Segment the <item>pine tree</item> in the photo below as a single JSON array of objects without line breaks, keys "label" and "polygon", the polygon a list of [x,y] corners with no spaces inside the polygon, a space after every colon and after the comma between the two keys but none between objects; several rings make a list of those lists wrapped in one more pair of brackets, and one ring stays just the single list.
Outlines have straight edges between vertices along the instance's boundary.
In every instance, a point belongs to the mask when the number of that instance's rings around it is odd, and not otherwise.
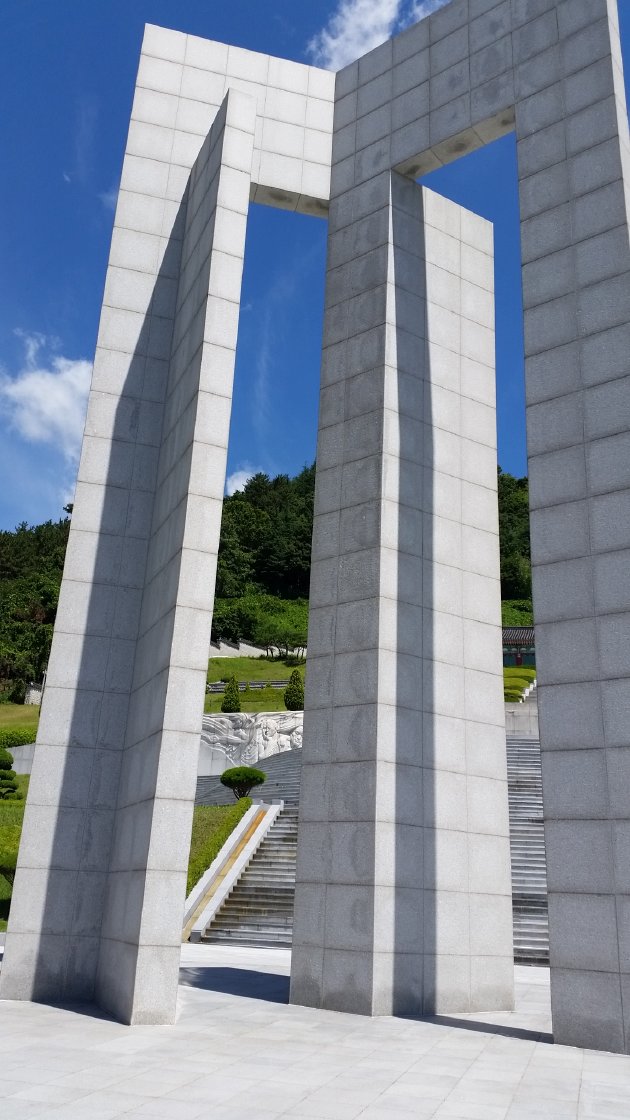
[{"label": "pine tree", "polygon": [[304,708],[304,686],[301,673],[297,669],[292,672],[287,688],[284,693],[284,700],[287,710],[292,711],[302,711]]},{"label": "pine tree", "polygon": [[237,680],[233,675],[226,683],[220,710],[224,713],[237,713],[241,711],[240,694]]},{"label": "pine tree", "polygon": [[258,769],[245,766],[227,769],[223,773],[220,778],[221,783],[232,791],[237,800],[247,796],[253,787],[264,783],[266,779],[266,774]]},{"label": "pine tree", "polygon": [[5,749],[0,746],[0,800],[19,799],[20,797],[18,784],[16,779],[16,775],[12,768],[13,759],[11,754]]}]

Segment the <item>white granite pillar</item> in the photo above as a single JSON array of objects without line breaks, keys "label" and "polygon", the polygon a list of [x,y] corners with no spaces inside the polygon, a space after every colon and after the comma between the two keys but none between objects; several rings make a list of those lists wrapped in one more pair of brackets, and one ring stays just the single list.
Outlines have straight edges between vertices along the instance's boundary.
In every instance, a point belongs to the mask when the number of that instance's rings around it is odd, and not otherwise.
[{"label": "white granite pillar", "polygon": [[369,1014],[509,1008],[512,1004],[512,931],[500,631],[495,431],[492,233],[488,223],[387,170],[335,199],[333,177],[321,398],[291,994],[292,1002]]},{"label": "white granite pillar", "polygon": [[[0,987],[3,998],[48,1000],[93,999],[128,1023],[174,1021],[183,911],[221,516],[256,111],[255,101],[240,92],[229,92],[193,167],[174,236],[165,242],[156,276],[134,269],[134,236],[127,235],[128,270],[110,269],[108,284],[113,301],[150,301],[144,317],[104,308],[69,545],[23,832]],[[111,345],[127,339],[127,352],[115,352]]]},{"label": "white granite pillar", "polygon": [[550,34],[537,65],[530,65],[516,114],[520,181],[533,581],[548,888],[553,1036],[560,1043],[627,1052],[630,1045],[630,614],[630,250],[629,241],[630,143],[615,2],[591,1],[556,5],[546,18]]}]

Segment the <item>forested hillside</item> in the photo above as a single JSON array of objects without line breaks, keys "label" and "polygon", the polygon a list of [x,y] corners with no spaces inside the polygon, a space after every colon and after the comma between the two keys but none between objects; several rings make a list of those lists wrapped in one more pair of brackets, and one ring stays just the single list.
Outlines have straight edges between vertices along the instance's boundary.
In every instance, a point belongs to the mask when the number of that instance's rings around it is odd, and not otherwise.
[{"label": "forested hillside", "polygon": [[213,638],[233,641],[247,639],[257,644],[287,652],[306,645],[315,470],[314,466],[304,468],[293,480],[284,474],[273,479],[262,473],[254,475],[242,490],[224,500],[212,634]]},{"label": "forested hillside", "polygon": [[515,477],[498,469],[499,522],[501,561],[501,591],[503,603],[503,625],[527,625],[532,623],[531,586],[531,560],[529,526],[528,479]]},{"label": "forested hillside", "polygon": [[[262,473],[252,477],[243,490],[224,500],[212,638],[234,641],[247,640],[285,654],[306,645],[315,466],[304,468],[294,479],[284,475],[272,479]],[[70,521],[66,519],[33,527],[22,524],[13,532],[0,531],[0,698],[21,699],[26,682],[40,679],[48,657]],[[501,577],[505,624],[525,624],[531,621],[531,585],[527,478],[517,479],[499,470],[499,513],[501,540]]]},{"label": "forested hillside", "polygon": [[48,659],[70,522],[64,519],[57,522],[50,521],[36,527],[28,527],[26,523],[19,525],[14,532],[0,530],[0,698],[22,701],[26,684],[32,680],[40,680]]}]

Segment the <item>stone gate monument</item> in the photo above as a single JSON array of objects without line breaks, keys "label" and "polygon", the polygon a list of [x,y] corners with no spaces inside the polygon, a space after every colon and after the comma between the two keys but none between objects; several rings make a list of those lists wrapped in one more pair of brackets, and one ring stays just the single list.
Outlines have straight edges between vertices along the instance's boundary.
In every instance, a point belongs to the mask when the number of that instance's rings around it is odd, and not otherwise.
[{"label": "stone gate monument", "polygon": [[501,672],[494,395],[492,235],[488,223],[415,184],[420,175],[508,132],[516,131],[520,188],[533,565],[548,870],[553,1019],[556,1041],[630,1051],[630,257],[627,204],[630,151],[615,0],[452,0],[444,8],[336,74],[151,26],[146,28],[122,176],[70,538],[0,984],[5,999],[93,999],[127,1022],[170,1022],[174,1017],[187,860],[223,491],[247,213],[251,200],[326,218],[329,225],[301,814],[291,998],[298,1003],[369,1014],[510,1008],[512,999],[510,883]]}]

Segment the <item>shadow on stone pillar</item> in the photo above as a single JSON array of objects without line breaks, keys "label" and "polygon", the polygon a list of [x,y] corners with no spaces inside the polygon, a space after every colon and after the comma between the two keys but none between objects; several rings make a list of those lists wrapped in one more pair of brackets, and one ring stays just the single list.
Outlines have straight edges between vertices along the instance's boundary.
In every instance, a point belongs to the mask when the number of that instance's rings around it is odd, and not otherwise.
[{"label": "shadow on stone pillar", "polygon": [[17,869],[0,986],[2,998],[57,1002],[94,1000],[126,1023],[174,1022],[185,892],[222,504],[256,107],[247,95],[229,92],[200,151],[154,278],[132,270],[124,282],[141,293],[152,284],[145,317],[108,307],[109,284],[119,281],[116,268],[109,273],[66,562]]}]

